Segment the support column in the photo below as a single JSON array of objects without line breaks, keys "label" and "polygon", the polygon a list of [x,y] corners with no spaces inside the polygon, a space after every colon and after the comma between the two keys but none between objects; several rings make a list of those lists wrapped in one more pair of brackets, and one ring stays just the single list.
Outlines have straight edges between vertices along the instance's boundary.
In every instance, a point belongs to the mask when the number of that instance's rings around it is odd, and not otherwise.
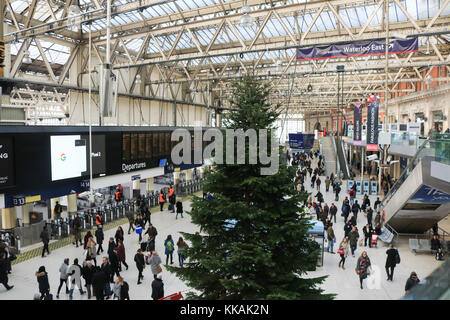
[{"label": "support column", "polygon": [[17,211],[16,213],[15,207],[11,208],[5,208],[1,209],[1,225],[2,229],[12,229],[16,227]]},{"label": "support column", "polygon": [[77,195],[75,194],[71,194],[67,195],[67,207],[68,217],[70,217],[72,215],[76,214],[77,210]]},{"label": "support column", "polygon": [[185,171],[186,173],[186,181],[191,181],[193,178],[193,169],[189,169]]},{"label": "support column", "polygon": [[149,193],[154,190],[154,178],[150,178],[146,179],[146,192]]},{"label": "support column", "polygon": [[132,189],[133,189],[132,193],[132,197],[135,198],[139,195],[140,195],[140,180],[134,180],[136,181],[132,181]]},{"label": "support column", "polygon": [[180,181],[180,173],[179,171],[177,172],[174,171],[173,176],[174,174],[174,185],[178,184]]}]

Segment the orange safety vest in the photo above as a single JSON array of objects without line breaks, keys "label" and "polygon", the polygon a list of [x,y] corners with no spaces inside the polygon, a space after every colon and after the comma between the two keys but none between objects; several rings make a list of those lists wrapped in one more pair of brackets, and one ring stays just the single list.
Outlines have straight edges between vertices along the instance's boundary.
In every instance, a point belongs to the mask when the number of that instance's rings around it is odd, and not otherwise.
[{"label": "orange safety vest", "polygon": [[168,192],[169,197],[173,195],[174,191],[174,189],[173,188],[169,188],[169,194]]},{"label": "orange safety vest", "polygon": [[101,221],[101,217],[98,213],[96,216],[96,225],[101,225],[102,224]]},{"label": "orange safety vest", "polygon": [[160,192],[159,197],[159,202],[165,202],[162,192],[161,194]]}]

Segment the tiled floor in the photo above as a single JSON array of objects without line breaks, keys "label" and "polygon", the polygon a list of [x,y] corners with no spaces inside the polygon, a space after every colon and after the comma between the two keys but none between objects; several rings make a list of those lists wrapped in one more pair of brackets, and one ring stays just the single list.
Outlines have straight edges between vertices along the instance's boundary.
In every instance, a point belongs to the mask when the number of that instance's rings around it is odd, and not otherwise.
[{"label": "tiled floor", "polygon": [[[338,269],[339,256],[335,254],[324,253],[324,266],[310,273],[306,277],[328,276],[322,287],[326,293],[337,293],[336,299],[363,300],[388,299],[398,299],[402,297],[405,283],[411,271],[416,271],[420,279],[424,278],[443,262],[436,261],[430,254],[421,254],[415,255],[408,249],[407,238],[399,243],[399,250],[401,257],[401,264],[396,267],[393,282],[386,281],[384,265],[386,258],[386,248],[380,241],[378,248],[365,248],[372,262],[373,270],[380,275],[380,288],[368,289],[366,279],[363,291],[359,287],[359,280],[354,270],[357,258],[362,252],[362,248],[357,249],[355,258],[349,256],[345,262],[346,270]],[[10,292],[0,286],[0,300],[17,299],[32,299],[34,294],[38,292],[38,285],[35,274],[41,264],[45,266],[49,275],[51,290],[55,297],[59,279],[58,269],[65,258],[70,258],[71,263],[75,257],[82,261],[83,249],[68,245],[52,251],[50,255],[44,258],[36,257],[14,265],[12,273],[9,277],[9,284],[16,286]],[[137,285],[137,270],[133,259],[138,246],[138,236],[134,233],[125,235],[126,259],[130,267],[128,271],[123,271],[121,274],[130,285],[130,299],[151,300],[151,281],[154,279],[148,266],[144,271],[145,278],[142,285]],[[189,214],[185,214],[183,219],[175,220],[175,214],[165,211],[152,214],[152,222],[158,231],[156,249],[165,263],[163,240],[170,234],[175,241],[181,236],[180,232],[196,232],[199,228],[191,223]],[[165,286],[165,295],[188,290],[187,286],[172,274],[166,271],[163,266],[163,279]],[[339,243],[344,234],[343,227],[343,219],[340,215],[340,209],[344,191],[343,190],[338,205],[337,223],[333,226]],[[326,202],[330,205],[334,197],[331,191],[326,193],[323,184],[321,189]],[[358,216],[358,228],[360,231],[367,220],[361,212]],[[87,299],[87,295],[80,296],[77,289],[74,293],[74,300]],[[115,228],[105,232],[105,239],[109,239],[115,232]],[[190,210],[189,203],[187,200],[184,204],[185,210]],[[66,294],[62,293],[59,299],[69,299]],[[174,254],[174,265],[178,266],[178,259]],[[123,224],[124,233],[128,230],[128,224]],[[305,185],[309,189],[309,176]],[[371,196],[372,204],[376,197]],[[100,256],[96,259],[100,263]]]}]

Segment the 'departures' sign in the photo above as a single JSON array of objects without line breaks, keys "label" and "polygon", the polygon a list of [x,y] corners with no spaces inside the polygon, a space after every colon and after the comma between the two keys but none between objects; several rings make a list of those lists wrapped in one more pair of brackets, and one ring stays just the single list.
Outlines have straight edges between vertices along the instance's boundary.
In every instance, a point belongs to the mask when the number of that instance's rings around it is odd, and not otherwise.
[{"label": "'departures' sign", "polygon": [[[306,48],[297,48],[296,59],[300,61],[302,60],[325,59],[330,58],[349,57],[371,55],[381,55],[385,54],[385,40],[380,40],[376,41],[371,41],[360,43],[336,44],[325,46],[318,46]],[[418,38],[410,38],[412,39],[400,40],[394,40],[389,43],[388,54],[394,54],[416,52],[418,51]]]}]

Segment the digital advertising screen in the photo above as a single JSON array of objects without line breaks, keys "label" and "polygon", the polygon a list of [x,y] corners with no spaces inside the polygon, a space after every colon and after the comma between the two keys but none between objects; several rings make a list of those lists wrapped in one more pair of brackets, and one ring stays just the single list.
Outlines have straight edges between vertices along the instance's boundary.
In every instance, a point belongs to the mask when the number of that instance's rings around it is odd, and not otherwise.
[{"label": "digital advertising screen", "polygon": [[86,139],[81,139],[81,135],[61,135],[59,136],[50,136],[51,170],[52,181],[60,180],[78,177],[81,177],[83,172],[87,171],[87,143]]},{"label": "digital advertising screen", "polygon": [[[105,135],[92,135],[92,156],[93,172],[92,170],[93,175],[102,174],[106,174],[106,162],[105,139]],[[88,176],[90,169],[90,163],[89,154],[90,153],[86,152],[86,159],[87,167],[86,171],[82,172],[82,176]],[[89,135],[81,135],[81,139],[86,141],[87,151],[89,148]]]},{"label": "digital advertising screen", "polygon": [[0,138],[0,188],[12,186],[15,184],[14,173],[14,167],[13,146],[13,142],[12,138]]}]

